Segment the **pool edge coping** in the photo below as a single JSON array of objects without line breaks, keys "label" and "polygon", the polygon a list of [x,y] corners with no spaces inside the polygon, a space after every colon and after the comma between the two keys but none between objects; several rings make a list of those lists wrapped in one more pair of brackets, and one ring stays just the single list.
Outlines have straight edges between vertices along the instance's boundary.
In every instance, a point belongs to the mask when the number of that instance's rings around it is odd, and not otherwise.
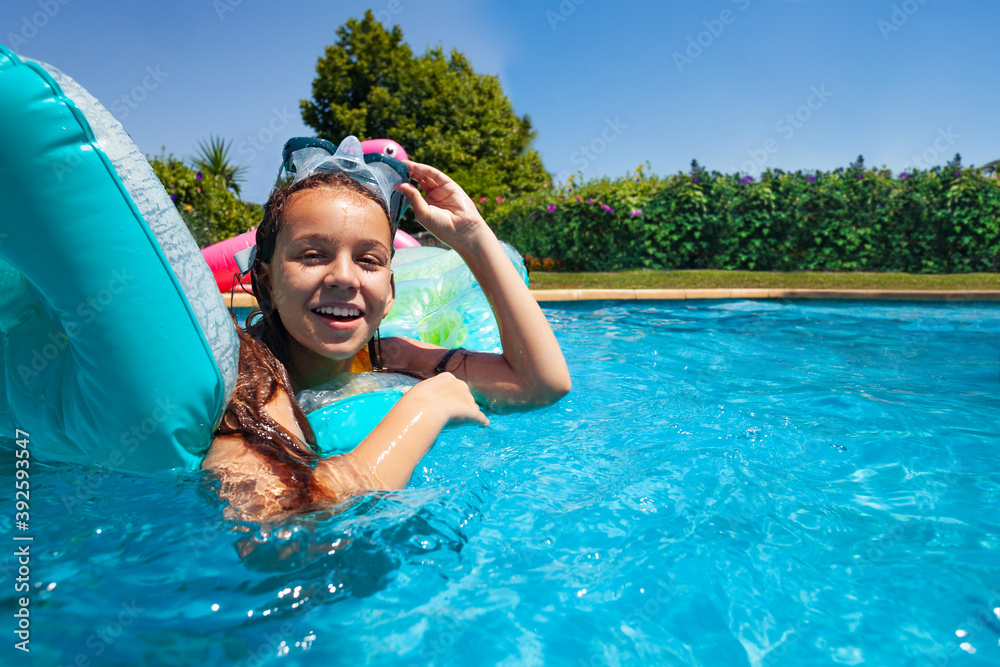
[{"label": "pool edge coping", "polygon": [[572,289],[532,290],[532,295],[539,301],[633,300],[766,299],[856,299],[901,300],[1000,300],[1000,290],[901,290],[754,288],[714,289]]},{"label": "pool edge coping", "polygon": [[[836,299],[873,300],[940,300],[949,301],[1000,300],[1000,290],[876,290],[820,289],[752,288],[717,289],[563,289],[529,290],[537,302],[611,300],[701,300],[724,299]],[[231,304],[230,294],[226,293],[221,295],[227,307],[243,308],[256,306],[256,301],[252,295],[244,293],[235,293]]]}]

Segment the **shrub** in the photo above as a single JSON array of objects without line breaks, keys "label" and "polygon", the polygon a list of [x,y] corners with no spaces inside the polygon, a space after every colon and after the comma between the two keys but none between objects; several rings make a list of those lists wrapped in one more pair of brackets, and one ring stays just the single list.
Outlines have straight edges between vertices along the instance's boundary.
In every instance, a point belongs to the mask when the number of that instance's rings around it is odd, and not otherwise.
[{"label": "shrub", "polygon": [[227,188],[227,181],[221,176],[213,176],[190,168],[171,155],[160,155],[148,159],[154,171],[173,201],[199,246],[204,247],[247,231],[259,223],[262,213],[260,205],[242,201]]},{"label": "shrub", "polygon": [[574,179],[565,187],[506,202],[503,197],[481,198],[478,204],[499,235],[533,258],[550,258],[552,267],[581,271],[603,271],[629,269],[702,269],[947,272],[996,271],[1000,249],[1000,178],[954,163],[929,170],[893,175],[886,169],[866,169],[860,159],[848,167],[825,172],[766,170],[759,179],[706,171],[695,164],[691,172],[663,178],[647,174],[642,168],[620,179],[603,178],[578,184]]}]

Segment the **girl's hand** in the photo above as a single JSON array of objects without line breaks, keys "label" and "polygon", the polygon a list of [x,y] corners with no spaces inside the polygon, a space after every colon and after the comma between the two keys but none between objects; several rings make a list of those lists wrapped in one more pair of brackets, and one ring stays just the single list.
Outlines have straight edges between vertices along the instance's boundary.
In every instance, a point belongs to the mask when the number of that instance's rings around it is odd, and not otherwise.
[{"label": "girl's hand", "polygon": [[408,400],[426,402],[427,409],[442,411],[446,423],[478,423],[482,425],[489,425],[489,420],[477,405],[467,383],[458,379],[449,372],[444,372],[432,378],[422,381],[408,390],[405,395]]},{"label": "girl's hand", "polygon": [[404,161],[410,169],[411,177],[419,183],[426,195],[422,196],[416,188],[409,184],[400,184],[394,187],[406,197],[414,211],[416,220],[441,241],[454,248],[459,249],[472,240],[475,233],[489,229],[474,203],[461,187],[441,171],[427,165],[410,161]]}]

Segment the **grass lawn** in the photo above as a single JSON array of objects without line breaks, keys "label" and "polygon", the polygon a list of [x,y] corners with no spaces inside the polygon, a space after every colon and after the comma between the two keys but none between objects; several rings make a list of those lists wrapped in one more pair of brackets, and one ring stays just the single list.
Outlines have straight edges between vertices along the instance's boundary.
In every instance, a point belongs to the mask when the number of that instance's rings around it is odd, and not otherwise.
[{"label": "grass lawn", "polygon": [[670,271],[635,270],[612,273],[570,273],[531,271],[530,284],[532,289],[714,289],[757,288],[816,289],[946,290],[1000,290],[1000,273],[932,275],[893,273],[760,272],[746,271],[686,270]]}]

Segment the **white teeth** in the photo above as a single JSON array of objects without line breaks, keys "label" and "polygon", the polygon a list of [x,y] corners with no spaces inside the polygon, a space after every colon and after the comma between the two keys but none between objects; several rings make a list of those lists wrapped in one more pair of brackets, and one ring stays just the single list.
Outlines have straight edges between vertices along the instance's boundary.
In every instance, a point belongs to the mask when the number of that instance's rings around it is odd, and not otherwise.
[{"label": "white teeth", "polygon": [[360,316],[360,310],[356,308],[350,307],[343,308],[339,307],[321,307],[313,310],[318,313],[328,315],[332,315],[336,317],[356,317]]}]

